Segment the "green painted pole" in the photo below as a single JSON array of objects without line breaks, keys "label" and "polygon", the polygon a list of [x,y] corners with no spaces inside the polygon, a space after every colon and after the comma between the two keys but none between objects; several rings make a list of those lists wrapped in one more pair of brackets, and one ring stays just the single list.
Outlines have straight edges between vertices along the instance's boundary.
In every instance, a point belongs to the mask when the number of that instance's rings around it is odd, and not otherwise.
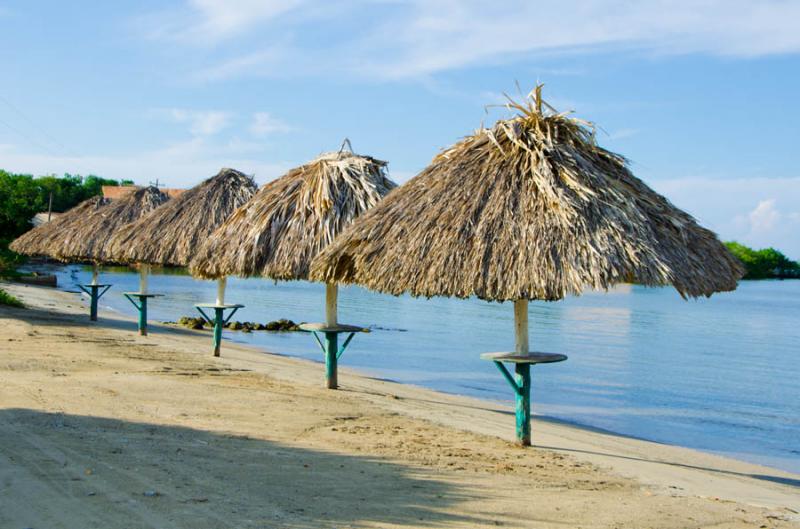
[{"label": "green painted pole", "polygon": [[215,357],[219,357],[220,355],[222,332],[224,325],[224,320],[223,316],[224,308],[215,308],[215,316],[213,336],[214,353],[213,353]]},{"label": "green painted pole", "polygon": [[98,317],[98,310],[99,290],[98,286],[94,285],[90,285],[90,321],[97,321]]},{"label": "green painted pole", "polygon": [[326,374],[326,385],[328,389],[337,389],[338,385],[337,369],[338,335],[336,332],[325,332],[325,352]]},{"label": "green painted pole", "polygon": [[148,275],[150,271],[150,264],[140,263],[139,266],[139,293],[142,294],[139,298],[140,302],[139,317],[139,333],[142,337],[147,335],[147,298],[146,294],[148,293]]},{"label": "green painted pole", "polygon": [[138,329],[141,336],[147,336],[147,297],[140,297],[139,314]]},{"label": "green painted pole", "polygon": [[515,378],[518,388],[516,395],[516,430],[517,442],[522,446],[531,446],[531,419],[530,404],[531,382],[530,370],[531,366],[528,364],[517,363],[515,366]]}]

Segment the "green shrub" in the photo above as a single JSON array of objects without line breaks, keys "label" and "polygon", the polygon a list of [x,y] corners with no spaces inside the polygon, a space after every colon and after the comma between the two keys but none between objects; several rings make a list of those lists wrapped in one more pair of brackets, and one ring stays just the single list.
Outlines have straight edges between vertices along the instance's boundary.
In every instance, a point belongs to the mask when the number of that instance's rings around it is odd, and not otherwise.
[{"label": "green shrub", "polygon": [[743,263],[746,269],[745,279],[791,278],[800,278],[800,264],[789,259],[781,252],[773,248],[768,248],[759,250],[755,250],[737,242],[727,242],[726,245],[731,252]]},{"label": "green shrub", "polygon": [[0,305],[3,305],[22,308],[24,307],[23,303],[17,298],[0,289]]},{"label": "green shrub", "polygon": [[20,275],[15,269],[26,261],[25,256],[16,253],[8,249],[9,240],[0,239],[0,278],[12,279],[17,277]]}]

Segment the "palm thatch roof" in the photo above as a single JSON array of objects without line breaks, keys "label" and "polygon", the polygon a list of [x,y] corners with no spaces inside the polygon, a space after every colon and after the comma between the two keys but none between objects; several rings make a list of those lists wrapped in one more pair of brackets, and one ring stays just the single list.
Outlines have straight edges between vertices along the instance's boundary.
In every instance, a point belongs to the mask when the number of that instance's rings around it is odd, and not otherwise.
[{"label": "palm thatch roof", "polygon": [[101,196],[94,196],[83,201],[70,209],[47,222],[41,224],[25,233],[16,239],[9,245],[10,249],[20,254],[31,255],[51,256],[51,250],[53,246],[53,234],[69,230],[69,226],[81,222],[99,208],[106,207],[111,201]]},{"label": "palm thatch roof", "polygon": [[515,117],[497,122],[491,129],[481,129],[437,155],[429,166],[355,223],[313,261],[310,280],[359,284],[375,290],[396,295],[476,297],[497,301],[523,299],[558,300],[569,294],[580,294],[585,288],[606,289],[619,282],[633,282],[650,286],[673,285],[683,297],[696,297],[735,289],[744,270],[714,234],[631,174],[624,158],[597,146],[592,125],[558,112],[542,101],[540,87],[520,105],[508,100]]},{"label": "palm thatch roof", "polygon": [[121,228],[109,242],[106,249],[107,257],[116,261],[130,263],[137,262],[155,265],[186,266],[200,244],[238,208],[247,202],[257,192],[257,186],[251,177],[233,169],[223,168],[216,176],[209,178],[138,220]]},{"label": "palm thatch roof", "polygon": [[218,228],[200,248],[190,265],[190,273],[201,278],[216,278],[229,275],[269,277],[278,280],[305,279],[312,259],[355,219],[374,206],[396,185],[385,174],[386,162],[342,150],[323,154],[309,163],[291,170],[283,176],[263,186],[249,202],[235,212],[223,225]]},{"label": "palm thatch roof", "polygon": [[[28,242],[24,240],[27,234],[13,242],[16,248],[18,243],[21,250],[31,248],[36,253],[49,256],[64,261],[82,261],[109,262],[105,253],[106,244],[119,228],[147,214],[168,200],[168,197],[155,187],[151,186],[137,190],[121,198],[107,204],[94,207],[87,206],[88,200],[69,211],[55,222],[42,226],[43,232],[33,235],[39,228],[32,230]],[[76,208],[83,208],[80,212],[72,213]]]}]

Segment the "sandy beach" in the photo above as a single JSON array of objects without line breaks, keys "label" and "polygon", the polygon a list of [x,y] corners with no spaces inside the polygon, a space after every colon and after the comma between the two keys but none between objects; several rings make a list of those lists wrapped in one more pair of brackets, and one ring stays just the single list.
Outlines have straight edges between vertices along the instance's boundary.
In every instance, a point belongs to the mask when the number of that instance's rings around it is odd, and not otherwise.
[{"label": "sandy beach", "polygon": [[211,357],[209,333],[153,324],[149,337],[138,337],[133,321],[106,313],[90,324],[83,302],[76,295],[47,288],[1,283],[0,287],[23,300],[27,309],[0,308],[0,528],[211,528],[422,527],[747,528],[800,527],[800,476],[700,452],[598,432],[534,418],[534,448],[524,449],[512,445],[514,415],[509,406],[372,379],[341,368],[339,392],[322,389],[323,366],[224,342],[222,358]]}]

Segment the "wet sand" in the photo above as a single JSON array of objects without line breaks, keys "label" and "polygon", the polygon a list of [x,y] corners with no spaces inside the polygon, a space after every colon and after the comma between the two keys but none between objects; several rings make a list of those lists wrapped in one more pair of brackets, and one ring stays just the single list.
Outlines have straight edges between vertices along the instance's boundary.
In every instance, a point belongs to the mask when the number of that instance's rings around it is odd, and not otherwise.
[{"label": "wet sand", "polygon": [[40,287],[0,284],[27,304],[27,309],[0,308],[0,527],[64,528],[449,527],[722,527],[800,527],[800,476],[699,452],[534,419],[534,448],[524,449],[512,445],[514,412],[505,405],[371,379],[340,367],[340,391],[322,389],[323,366],[224,342],[222,359],[210,356],[210,333],[153,325],[149,337],[138,337],[133,321],[105,313],[99,322],[89,323],[84,305],[76,295]]}]

